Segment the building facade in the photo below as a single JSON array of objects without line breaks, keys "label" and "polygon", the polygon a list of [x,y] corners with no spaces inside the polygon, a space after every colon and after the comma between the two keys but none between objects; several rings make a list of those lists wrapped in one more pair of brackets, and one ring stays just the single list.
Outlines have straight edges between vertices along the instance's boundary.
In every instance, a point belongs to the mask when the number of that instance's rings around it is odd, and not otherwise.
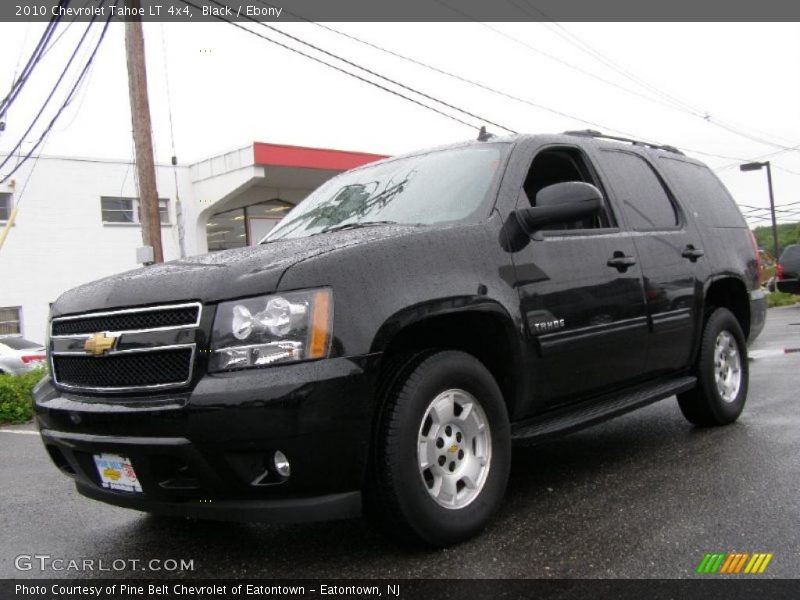
[{"label": "building facade", "polygon": [[[126,161],[50,156],[28,161],[10,180],[0,186],[0,229],[5,227],[15,205],[19,209],[0,253],[0,335],[17,334],[44,343],[50,304],[65,290],[92,280],[136,268],[136,249],[142,245],[135,166]],[[262,143],[257,143],[189,165],[156,165],[156,177],[162,226],[162,241],[165,260],[257,244],[284,215],[324,181],[344,171],[385,157],[373,154]]]}]

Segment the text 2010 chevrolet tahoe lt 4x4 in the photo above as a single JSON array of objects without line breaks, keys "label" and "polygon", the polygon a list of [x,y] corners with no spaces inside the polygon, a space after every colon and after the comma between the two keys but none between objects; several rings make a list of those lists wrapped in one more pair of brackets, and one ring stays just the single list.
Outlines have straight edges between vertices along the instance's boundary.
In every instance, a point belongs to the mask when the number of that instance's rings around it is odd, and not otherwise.
[{"label": "text 2010 chevrolet tahoe lt 4x4", "polygon": [[74,478],[80,494],[109,503],[160,514],[239,520],[309,520],[371,514],[396,535],[440,546],[476,534],[501,503],[509,474],[512,442],[532,444],[677,394],[679,407],[690,422],[703,426],[731,424],[743,410],[748,386],[747,342],[764,327],[765,307],[754,240],[728,192],[707,167],[669,147],[611,141],[591,131],[559,135],[521,136],[457,145],[385,160],[337,176],[300,203],[261,244],[135,270],[69,290],[53,305],[49,346],[51,376],[35,390],[35,408],[44,443],[57,467]]}]

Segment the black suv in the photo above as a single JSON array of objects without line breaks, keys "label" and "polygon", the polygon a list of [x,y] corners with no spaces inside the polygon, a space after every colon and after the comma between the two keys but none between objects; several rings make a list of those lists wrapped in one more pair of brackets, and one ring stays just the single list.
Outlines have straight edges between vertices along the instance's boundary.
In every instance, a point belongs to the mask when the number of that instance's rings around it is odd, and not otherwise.
[{"label": "black suv", "polygon": [[53,306],[48,350],[52,376],[35,389],[35,405],[42,438],[54,463],[90,498],[152,513],[216,519],[285,521],[352,517],[366,512],[397,536],[441,546],[474,536],[498,508],[506,487],[513,443],[537,443],[675,395],[686,419],[699,426],[723,425],[735,421],[744,407],[748,385],[747,341],[760,333],[766,315],[755,242],[730,195],[707,167],[670,147],[611,140],[592,131],[492,139],[420,152],[371,164],[333,178],[297,206],[259,245],[134,270],[67,291]]},{"label": "black suv", "polygon": [[784,250],[781,255],[777,265],[776,280],[776,287],[778,291],[794,294],[800,294],[800,244],[790,244]]}]

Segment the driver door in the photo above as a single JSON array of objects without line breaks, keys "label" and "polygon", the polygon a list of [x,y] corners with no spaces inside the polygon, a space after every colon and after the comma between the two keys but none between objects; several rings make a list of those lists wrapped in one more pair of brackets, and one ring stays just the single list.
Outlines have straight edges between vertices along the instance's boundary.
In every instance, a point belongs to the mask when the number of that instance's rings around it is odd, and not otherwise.
[{"label": "driver door", "polygon": [[529,353],[538,357],[530,373],[533,394],[531,412],[575,402],[626,384],[644,373],[648,327],[642,277],[635,246],[629,233],[619,227],[602,185],[590,160],[578,146],[549,145],[530,149],[530,164],[518,197],[517,209],[535,204],[537,192],[549,185],[566,181],[582,181],[594,185],[603,193],[604,207],[598,217],[580,222],[553,224],[535,235],[512,254],[520,305]]}]

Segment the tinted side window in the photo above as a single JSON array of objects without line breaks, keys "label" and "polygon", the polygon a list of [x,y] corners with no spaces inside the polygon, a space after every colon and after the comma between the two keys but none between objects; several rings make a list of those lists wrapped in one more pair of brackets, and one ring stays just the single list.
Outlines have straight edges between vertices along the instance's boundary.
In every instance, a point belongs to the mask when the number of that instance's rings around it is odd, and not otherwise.
[{"label": "tinted side window", "polygon": [[624,208],[629,226],[635,230],[654,230],[675,228],[679,223],[676,209],[665,187],[652,167],[642,158],[635,154],[616,150],[603,150],[601,155],[610,175],[611,184]]},{"label": "tinted side window", "polygon": [[704,166],[691,163],[677,158],[661,157],[658,164],[665,174],[679,199],[684,203],[684,207],[691,212],[700,223],[715,227],[747,227],[745,222],[728,191],[712,171]]}]

